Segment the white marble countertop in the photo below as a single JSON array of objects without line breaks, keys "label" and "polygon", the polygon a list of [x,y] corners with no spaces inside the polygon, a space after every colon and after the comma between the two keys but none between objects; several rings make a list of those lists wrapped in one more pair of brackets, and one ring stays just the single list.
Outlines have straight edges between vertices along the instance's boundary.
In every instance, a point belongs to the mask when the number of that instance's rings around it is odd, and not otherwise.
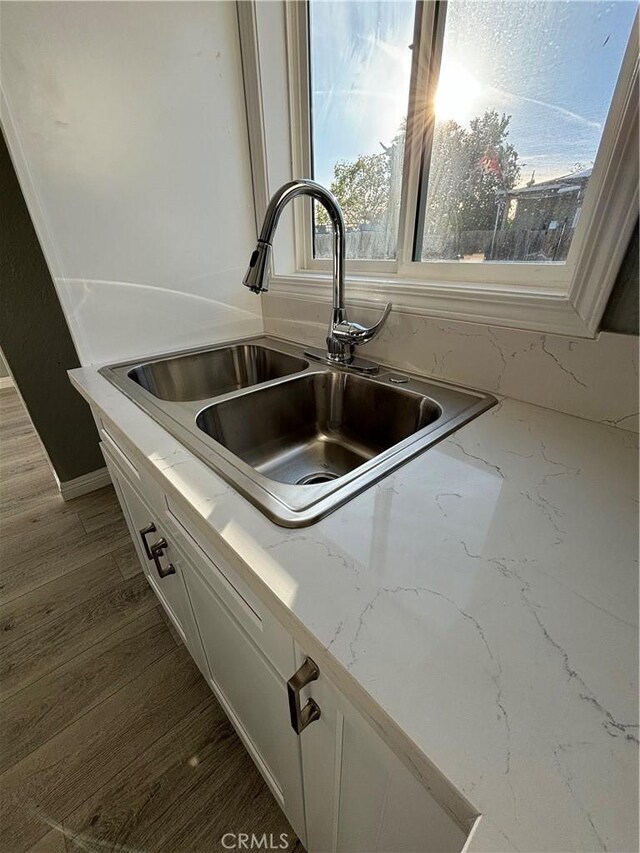
[{"label": "white marble countertop", "polygon": [[398,746],[417,766],[436,767],[482,816],[469,842],[468,850],[637,851],[638,845],[637,805],[638,801],[638,552],[637,435],[508,399],[311,527],[291,531],[274,525],[91,367],[71,371],[73,384],[139,449],[169,488],[181,493],[255,578],[257,590],[300,628],[346,691],[353,687],[353,700],[379,725],[399,734]]}]

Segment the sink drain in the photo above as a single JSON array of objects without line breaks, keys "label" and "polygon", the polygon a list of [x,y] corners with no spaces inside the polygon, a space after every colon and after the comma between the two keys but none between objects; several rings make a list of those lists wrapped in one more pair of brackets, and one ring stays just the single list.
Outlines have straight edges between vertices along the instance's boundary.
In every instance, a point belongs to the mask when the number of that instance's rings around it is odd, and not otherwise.
[{"label": "sink drain", "polygon": [[304,476],[296,481],[296,485],[307,485],[320,484],[332,481],[338,478],[338,474],[326,471],[319,471]]}]

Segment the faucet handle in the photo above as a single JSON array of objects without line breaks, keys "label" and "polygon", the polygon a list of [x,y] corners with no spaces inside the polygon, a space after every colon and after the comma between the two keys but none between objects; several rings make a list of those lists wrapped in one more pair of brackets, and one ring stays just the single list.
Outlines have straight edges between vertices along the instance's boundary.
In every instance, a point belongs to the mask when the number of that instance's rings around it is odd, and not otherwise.
[{"label": "faucet handle", "polygon": [[342,321],[332,324],[331,332],[333,337],[343,343],[352,345],[359,345],[367,342],[371,340],[379,333],[387,319],[392,307],[392,303],[387,303],[380,319],[372,327],[366,327],[359,323],[350,321],[345,317]]}]

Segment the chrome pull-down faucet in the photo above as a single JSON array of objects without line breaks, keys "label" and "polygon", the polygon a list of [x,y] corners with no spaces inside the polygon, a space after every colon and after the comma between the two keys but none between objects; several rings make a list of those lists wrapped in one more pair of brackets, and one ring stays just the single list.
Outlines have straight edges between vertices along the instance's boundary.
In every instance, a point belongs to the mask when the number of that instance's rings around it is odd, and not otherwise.
[{"label": "chrome pull-down faucet", "polygon": [[327,337],[327,352],[308,351],[306,354],[313,358],[364,372],[377,372],[378,368],[374,363],[354,356],[354,347],[372,340],[380,331],[390,312],[392,305],[387,303],[381,318],[374,326],[368,327],[349,321],[345,305],[344,294],[345,227],[341,208],[335,196],[321,185],[305,178],[284,184],[272,197],[268,206],[256,247],[242,283],[256,293],[266,292],[268,288],[267,276],[273,238],[282,210],[294,198],[301,195],[308,195],[322,204],[330,218],[333,230],[333,309]]}]

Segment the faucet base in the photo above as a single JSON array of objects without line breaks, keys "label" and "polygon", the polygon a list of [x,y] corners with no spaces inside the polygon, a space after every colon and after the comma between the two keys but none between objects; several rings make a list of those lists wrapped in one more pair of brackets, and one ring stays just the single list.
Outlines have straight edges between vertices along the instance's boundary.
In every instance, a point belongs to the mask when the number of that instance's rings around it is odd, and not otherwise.
[{"label": "faucet base", "polygon": [[349,355],[342,359],[331,358],[326,351],[311,349],[304,352],[305,356],[328,365],[361,373],[368,374],[377,374],[380,370],[379,365],[374,362],[358,357]]}]

